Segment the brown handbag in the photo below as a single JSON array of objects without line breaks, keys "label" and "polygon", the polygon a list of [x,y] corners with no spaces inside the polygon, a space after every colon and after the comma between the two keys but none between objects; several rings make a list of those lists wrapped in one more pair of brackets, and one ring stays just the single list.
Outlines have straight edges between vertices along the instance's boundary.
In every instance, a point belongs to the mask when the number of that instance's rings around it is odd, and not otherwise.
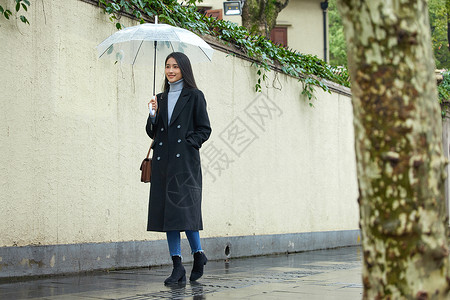
[{"label": "brown handbag", "polygon": [[[156,132],[153,138],[153,139],[148,152],[146,158],[142,161],[140,169],[141,171],[141,182],[147,183],[151,182],[151,168],[152,160],[153,159],[149,158],[152,147],[156,134]],[[159,113],[159,104],[158,107],[156,115],[160,114]]]},{"label": "brown handbag", "polygon": [[151,149],[151,145],[150,148],[148,152],[147,157],[142,161],[140,169],[141,171],[141,182],[147,183],[151,182],[151,169],[152,159],[150,158],[149,157]]}]

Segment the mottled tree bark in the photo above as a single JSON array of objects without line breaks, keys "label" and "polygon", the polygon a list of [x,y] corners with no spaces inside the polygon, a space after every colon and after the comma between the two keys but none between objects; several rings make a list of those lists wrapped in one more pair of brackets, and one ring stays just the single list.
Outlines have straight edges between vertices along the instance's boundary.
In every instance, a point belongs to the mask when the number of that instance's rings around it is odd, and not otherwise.
[{"label": "mottled tree bark", "polygon": [[368,1],[350,0],[338,0],[338,7],[343,18],[346,37],[353,98],[358,180],[360,192],[360,223],[364,256],[363,271],[364,299],[449,299],[449,257],[444,193],[445,161],[442,148],[440,108],[438,104],[426,0],[372,0]]},{"label": "mottled tree bark", "polygon": [[280,11],[285,8],[288,4],[290,0],[246,0],[244,5],[242,9],[242,22],[243,26],[247,28],[251,32],[261,35],[269,37],[271,31],[275,26],[277,17]]}]

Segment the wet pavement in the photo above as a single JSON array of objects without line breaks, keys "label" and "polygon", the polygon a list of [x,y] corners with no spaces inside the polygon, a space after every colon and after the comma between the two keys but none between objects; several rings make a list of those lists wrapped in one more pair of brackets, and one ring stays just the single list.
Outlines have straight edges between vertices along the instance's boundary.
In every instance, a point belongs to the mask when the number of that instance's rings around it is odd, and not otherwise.
[{"label": "wet pavement", "polygon": [[[361,264],[361,247],[348,247],[335,249],[315,251],[291,254],[235,259],[228,261],[209,261],[205,268],[205,274],[198,282],[182,284],[170,287],[165,287],[162,281],[171,274],[171,266],[167,266],[91,273],[85,275],[59,276],[0,284],[0,299],[75,299],[120,299],[133,300],[156,299],[304,299],[312,300],[317,299],[362,299]],[[191,264],[185,264],[188,278],[191,268]]]}]

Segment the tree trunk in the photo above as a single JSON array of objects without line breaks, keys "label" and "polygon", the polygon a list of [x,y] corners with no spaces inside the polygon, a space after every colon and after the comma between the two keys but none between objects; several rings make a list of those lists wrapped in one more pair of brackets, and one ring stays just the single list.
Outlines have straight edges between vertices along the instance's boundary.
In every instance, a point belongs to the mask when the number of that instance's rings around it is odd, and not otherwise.
[{"label": "tree trunk", "polygon": [[251,32],[261,35],[265,36],[270,37],[270,32],[275,26],[277,17],[280,11],[285,8],[288,4],[290,0],[246,0],[244,5],[242,9],[242,22],[243,26],[247,28]]},{"label": "tree trunk", "polygon": [[444,190],[445,166],[446,162],[443,156],[440,109],[438,104],[426,0],[373,0],[369,1],[347,0],[338,0],[338,8],[343,18],[348,50],[348,59],[353,99],[358,178],[360,193],[360,223],[364,256],[363,271],[364,299],[449,299],[449,258]]}]

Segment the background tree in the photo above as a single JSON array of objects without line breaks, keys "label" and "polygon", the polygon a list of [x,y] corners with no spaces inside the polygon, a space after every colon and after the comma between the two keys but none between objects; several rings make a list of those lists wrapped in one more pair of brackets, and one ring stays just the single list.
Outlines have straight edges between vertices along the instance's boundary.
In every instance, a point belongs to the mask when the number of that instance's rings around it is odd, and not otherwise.
[{"label": "background tree", "polygon": [[450,1],[447,0],[447,6],[446,4],[447,10],[447,37],[448,47],[448,51],[450,51]]},{"label": "background tree", "polygon": [[[450,27],[448,19],[448,12],[450,4],[450,1],[442,0],[429,0],[429,6],[430,24],[432,32],[433,54],[434,52],[436,67],[439,69],[450,69],[450,53],[449,38],[448,36]],[[347,58],[346,55],[346,45],[343,30],[342,20],[337,10],[336,4],[336,0],[329,0],[329,11],[330,60],[330,64],[335,65],[346,65]]]},{"label": "background tree", "polygon": [[449,299],[449,257],[444,193],[445,159],[442,152],[441,121],[437,94],[426,0],[389,1],[379,0],[364,1],[356,0],[338,0],[338,7],[343,19],[348,50],[349,66],[353,99],[358,178],[360,193],[360,221],[363,249],[363,279],[365,299]]},{"label": "background tree", "polygon": [[270,37],[270,32],[275,26],[277,17],[280,11],[285,8],[288,4],[290,0],[246,0],[242,9],[242,25],[247,28],[251,32],[265,36]]},{"label": "background tree", "polygon": [[336,4],[336,0],[330,0],[328,9],[329,27],[329,46],[330,64],[337,66],[347,66],[347,50],[345,38],[344,34],[344,30],[341,17],[337,9]]}]

